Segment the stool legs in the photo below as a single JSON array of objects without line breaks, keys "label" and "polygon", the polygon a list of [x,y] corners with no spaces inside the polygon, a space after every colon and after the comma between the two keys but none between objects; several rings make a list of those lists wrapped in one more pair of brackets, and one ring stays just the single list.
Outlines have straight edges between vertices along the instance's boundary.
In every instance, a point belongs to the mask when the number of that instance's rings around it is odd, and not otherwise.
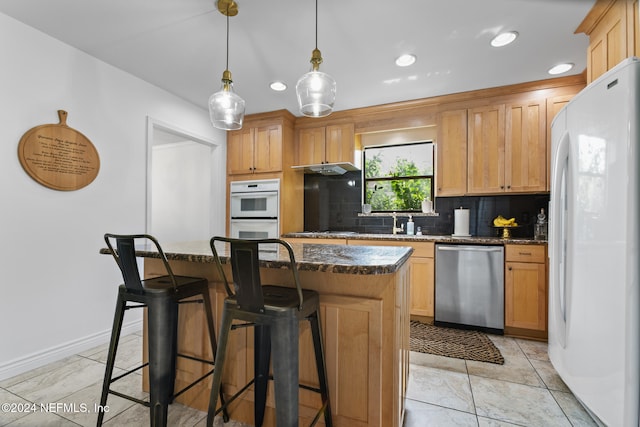
[{"label": "stool legs", "polygon": [[[254,414],[256,427],[262,427],[266,404],[266,397],[270,358],[273,365],[273,371],[275,394],[276,423],[278,427],[298,427],[299,389],[299,318],[292,316],[285,316],[271,320],[265,324],[254,324]],[[211,427],[213,422],[220,390],[229,334],[234,316],[225,309],[222,314],[222,319],[215,361],[215,366],[206,427]],[[307,318],[311,325],[316,363],[326,427],[332,427],[331,411],[321,330],[318,311],[316,310]]]},{"label": "stool legs", "polygon": [[[125,310],[126,302],[119,293],[118,294],[111,337],[109,347],[107,360],[100,402],[100,408],[105,408],[115,361],[116,351],[118,346]],[[97,425],[99,427],[103,425],[104,413],[101,409],[98,414]]]},{"label": "stool legs", "polygon": [[256,324],[254,328],[254,421],[256,427],[261,427],[264,421],[264,416],[266,405],[266,397],[269,378],[269,369],[271,353],[271,337],[269,325],[262,325]]},{"label": "stool legs", "polygon": [[308,319],[310,321],[313,340],[318,377],[322,402],[325,407],[324,413],[325,423],[325,427],[332,427],[332,421],[328,385],[327,380],[326,366],[319,317],[319,312],[315,311]]},{"label": "stool legs", "polygon": [[151,298],[148,302],[148,346],[149,368],[150,412],[151,427],[165,427],[167,423],[168,406],[171,402],[174,390],[177,346],[177,327],[178,305],[175,301],[165,298]]},{"label": "stool legs", "polygon": [[207,427],[212,427],[215,415],[217,403],[221,388],[222,377],[222,373],[226,356],[226,351],[228,340],[233,318],[228,314],[227,310],[223,310],[220,328],[220,335],[217,348],[215,360],[215,366],[214,371],[207,418]]},{"label": "stool legs", "polygon": [[299,387],[299,340],[298,319],[292,316],[288,316],[271,322],[272,328],[271,336],[273,356],[273,368],[275,392],[276,420],[278,427],[298,427]]}]

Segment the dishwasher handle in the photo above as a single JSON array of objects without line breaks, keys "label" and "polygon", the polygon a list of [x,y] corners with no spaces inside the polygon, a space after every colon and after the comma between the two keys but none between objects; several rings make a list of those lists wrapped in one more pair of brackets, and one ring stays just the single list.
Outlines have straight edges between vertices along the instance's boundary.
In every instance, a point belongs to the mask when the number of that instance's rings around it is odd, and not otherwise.
[{"label": "dishwasher handle", "polygon": [[458,252],[462,251],[479,252],[502,252],[502,246],[443,246],[438,246],[436,250],[443,251],[451,251]]}]

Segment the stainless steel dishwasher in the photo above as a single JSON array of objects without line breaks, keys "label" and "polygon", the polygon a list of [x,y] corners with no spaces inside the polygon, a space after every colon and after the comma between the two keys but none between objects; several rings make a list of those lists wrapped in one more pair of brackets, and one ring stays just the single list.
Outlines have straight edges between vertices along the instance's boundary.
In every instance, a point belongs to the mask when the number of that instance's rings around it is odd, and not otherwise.
[{"label": "stainless steel dishwasher", "polygon": [[503,333],[504,327],[504,246],[492,246],[445,244],[436,244],[435,265],[435,324],[443,326],[458,326],[498,333]]}]

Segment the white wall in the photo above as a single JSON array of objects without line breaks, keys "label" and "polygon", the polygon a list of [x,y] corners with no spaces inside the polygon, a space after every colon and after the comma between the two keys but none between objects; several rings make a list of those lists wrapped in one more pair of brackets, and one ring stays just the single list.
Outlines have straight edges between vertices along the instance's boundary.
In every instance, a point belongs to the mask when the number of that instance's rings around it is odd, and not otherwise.
[{"label": "white wall", "polygon": [[[152,179],[153,183],[150,222],[149,226],[154,236],[164,242],[199,240],[206,236],[224,234],[224,230],[211,231],[211,189],[213,166],[211,157],[213,152],[209,146],[190,141],[154,146],[152,150],[153,163]],[[220,201],[219,197],[216,201],[218,206],[222,206]],[[185,192],[184,188],[189,188],[193,191]]]},{"label": "white wall", "polygon": [[[113,259],[97,252],[104,244],[102,237],[105,232],[127,233],[145,231],[146,131],[148,116],[224,144],[225,134],[212,128],[206,111],[28,27],[0,13],[0,51],[3,57],[0,72],[0,320],[3,334],[0,343],[0,380],[107,340],[113,316],[117,285],[121,280]],[[60,108],[68,112],[67,124],[81,132],[91,140],[100,155],[100,171],[95,181],[83,189],[67,192],[51,190],[37,183],[24,172],[17,157],[17,146],[23,134],[36,125],[58,123],[57,112]],[[221,189],[224,195],[224,170],[218,170]]]}]

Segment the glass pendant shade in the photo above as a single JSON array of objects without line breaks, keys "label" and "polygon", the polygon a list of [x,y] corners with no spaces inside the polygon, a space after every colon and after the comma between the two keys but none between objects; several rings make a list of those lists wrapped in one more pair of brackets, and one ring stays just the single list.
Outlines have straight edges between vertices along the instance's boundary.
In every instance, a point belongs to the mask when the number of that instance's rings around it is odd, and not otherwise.
[{"label": "glass pendant shade", "polygon": [[336,82],[330,75],[316,70],[312,70],[301,77],[297,82],[296,89],[300,112],[303,116],[316,117],[323,117],[331,114],[334,105],[336,93]]},{"label": "glass pendant shade", "polygon": [[233,91],[233,85],[229,78],[226,81],[223,74],[223,84],[221,90],[211,95],[208,102],[211,121],[214,127],[224,130],[234,130],[241,129],[245,111],[245,101]]}]

